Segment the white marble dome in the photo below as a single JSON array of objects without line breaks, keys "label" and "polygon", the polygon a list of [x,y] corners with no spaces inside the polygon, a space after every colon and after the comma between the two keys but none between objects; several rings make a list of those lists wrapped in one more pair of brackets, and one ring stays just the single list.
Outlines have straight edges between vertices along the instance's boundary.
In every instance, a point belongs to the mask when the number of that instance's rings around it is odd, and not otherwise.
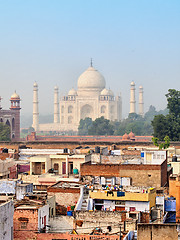
[{"label": "white marble dome", "polygon": [[104,89],[105,87],[105,80],[103,76],[95,69],[93,67],[89,67],[86,71],[82,73],[78,79],[78,89]]},{"label": "white marble dome", "polygon": [[36,83],[35,81],[33,86],[35,87],[38,87],[37,81]]},{"label": "white marble dome", "polygon": [[101,95],[108,95],[109,93],[109,91],[105,88],[101,91]]},{"label": "white marble dome", "polygon": [[133,80],[131,83],[131,86],[135,86],[135,84]]},{"label": "white marble dome", "polygon": [[70,91],[69,89],[68,95],[72,95],[71,96],[77,95],[77,93],[75,89],[73,87]]},{"label": "white marble dome", "polygon": [[12,94],[11,99],[20,99],[20,97],[16,92],[16,91]]}]

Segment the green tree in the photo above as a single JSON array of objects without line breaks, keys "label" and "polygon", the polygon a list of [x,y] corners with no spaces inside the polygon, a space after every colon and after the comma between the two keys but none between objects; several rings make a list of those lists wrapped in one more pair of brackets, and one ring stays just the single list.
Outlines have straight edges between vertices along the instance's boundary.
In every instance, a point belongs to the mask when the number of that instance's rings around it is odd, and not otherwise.
[{"label": "green tree", "polygon": [[164,138],[167,134],[168,133],[167,129],[166,125],[167,127],[167,121],[165,116],[161,114],[162,115],[156,115],[153,120],[152,123],[153,128],[154,132],[153,136],[159,139],[159,140],[163,140]]},{"label": "green tree", "polygon": [[92,125],[92,119],[90,118],[86,118],[83,120],[82,118],[80,121],[78,129],[78,135],[88,135],[88,131]]},{"label": "green tree", "polygon": [[92,122],[92,126],[90,127],[88,131],[88,135],[113,135],[114,133],[114,127],[112,123],[108,120],[103,117],[99,117],[101,118],[98,118],[94,121]]},{"label": "green tree", "polygon": [[10,141],[10,127],[8,125],[1,123],[0,124],[0,141]]},{"label": "green tree", "polygon": [[132,114],[129,114],[128,118],[119,123],[118,128],[116,125],[115,131],[115,135],[123,135],[132,131],[136,136],[145,136],[152,135],[153,131],[153,129],[151,125],[151,122],[146,120],[141,116],[135,113],[130,113]]},{"label": "green tree", "polygon": [[167,102],[167,107],[170,113],[165,116],[161,114],[154,117],[152,124],[154,132],[154,137],[158,137],[161,140],[163,140],[165,136],[169,136],[170,140],[173,141],[180,141],[180,91],[176,91],[175,89],[169,89],[168,92],[168,94],[166,94]]},{"label": "green tree", "polygon": [[164,138],[164,142],[159,142],[159,138],[155,137],[152,138],[153,144],[158,147],[160,148],[158,149],[167,149],[170,145],[170,140],[169,136],[165,136]]},{"label": "green tree", "polygon": [[174,89],[170,89],[167,91],[169,91],[167,95],[166,93],[167,103],[168,101],[167,107],[169,110],[169,114],[174,114],[176,118],[179,118],[180,116],[180,91],[178,91]]}]

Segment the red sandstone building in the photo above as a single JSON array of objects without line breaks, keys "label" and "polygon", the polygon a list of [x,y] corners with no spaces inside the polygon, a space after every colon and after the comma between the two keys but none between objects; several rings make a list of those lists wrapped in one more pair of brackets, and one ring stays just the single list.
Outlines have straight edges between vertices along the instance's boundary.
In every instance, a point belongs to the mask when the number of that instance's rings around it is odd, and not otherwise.
[{"label": "red sandstone building", "polygon": [[[11,131],[11,136],[10,134],[11,139],[15,141],[19,141],[20,139],[20,105],[20,101],[21,101],[19,96],[16,92],[11,96],[11,100],[10,98],[11,105],[10,110],[3,110],[1,106],[0,107],[0,122],[5,124],[9,126]],[[1,97],[0,99],[1,101]]]}]

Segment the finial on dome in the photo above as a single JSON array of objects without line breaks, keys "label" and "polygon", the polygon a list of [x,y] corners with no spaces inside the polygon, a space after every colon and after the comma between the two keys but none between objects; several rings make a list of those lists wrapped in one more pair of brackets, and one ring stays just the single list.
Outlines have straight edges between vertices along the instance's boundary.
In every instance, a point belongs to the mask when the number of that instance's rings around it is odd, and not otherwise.
[{"label": "finial on dome", "polygon": [[93,67],[92,57],[91,59],[90,66]]}]

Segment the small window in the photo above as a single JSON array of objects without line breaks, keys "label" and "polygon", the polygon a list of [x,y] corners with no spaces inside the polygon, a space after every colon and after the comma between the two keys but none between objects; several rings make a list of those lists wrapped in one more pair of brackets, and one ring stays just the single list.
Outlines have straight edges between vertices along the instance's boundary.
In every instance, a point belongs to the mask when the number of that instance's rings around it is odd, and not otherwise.
[{"label": "small window", "polygon": [[61,113],[64,113],[64,106],[62,106],[61,109]]},{"label": "small window", "polygon": [[21,222],[21,229],[27,229],[27,222],[23,221],[25,222]]}]

